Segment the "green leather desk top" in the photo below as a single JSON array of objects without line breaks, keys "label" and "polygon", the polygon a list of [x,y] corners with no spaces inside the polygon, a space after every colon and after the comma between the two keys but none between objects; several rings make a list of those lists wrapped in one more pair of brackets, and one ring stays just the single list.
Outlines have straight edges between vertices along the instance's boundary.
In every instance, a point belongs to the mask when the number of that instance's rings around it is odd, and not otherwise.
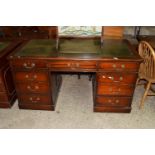
[{"label": "green leather desk top", "polygon": [[11,43],[9,42],[1,42],[0,40],[0,52],[4,51],[2,50],[4,49]]},{"label": "green leather desk top", "polygon": [[45,57],[43,56],[47,57],[51,56],[53,52],[56,52],[56,41],[52,40],[48,40],[46,39],[42,40],[38,39],[39,40],[32,40],[27,43],[23,48],[16,53],[14,54],[17,56],[41,56]]},{"label": "green leather desk top", "polygon": [[129,47],[127,41],[123,40],[104,40],[102,48],[100,39],[81,39],[75,38],[73,39],[61,39],[59,40],[58,49],[56,47],[56,40],[45,40],[47,39],[41,40],[33,40],[29,41],[26,45],[16,52],[14,56],[33,57],[74,57],[78,56],[83,58],[83,56],[87,57],[97,57],[101,58],[106,57],[110,57],[122,58],[120,57],[131,58],[135,56]]}]

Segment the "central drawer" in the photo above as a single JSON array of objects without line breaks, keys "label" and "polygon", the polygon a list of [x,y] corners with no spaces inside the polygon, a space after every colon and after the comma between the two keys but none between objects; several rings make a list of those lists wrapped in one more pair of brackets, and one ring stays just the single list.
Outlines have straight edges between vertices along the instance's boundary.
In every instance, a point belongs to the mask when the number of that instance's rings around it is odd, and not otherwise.
[{"label": "central drawer", "polygon": [[48,67],[50,67],[52,69],[68,69],[72,70],[77,69],[96,69],[96,61],[73,61],[61,60],[63,61],[57,60],[59,61],[53,61],[48,63]]},{"label": "central drawer", "polygon": [[111,85],[112,84],[106,84],[98,83],[97,90],[97,94],[100,95],[114,95],[127,96],[131,96],[133,95],[134,87],[131,85],[119,85],[115,84]]},{"label": "central drawer", "polygon": [[48,74],[45,70],[45,72],[41,71],[43,72],[35,72],[37,71],[33,72],[19,71],[21,72],[15,72],[14,76],[16,81],[18,82],[19,81],[23,81],[27,82],[31,81],[46,82],[48,81]]},{"label": "central drawer", "polygon": [[17,88],[19,89],[17,89],[19,93],[49,93],[49,85],[46,83],[38,83],[35,82],[31,83],[17,83]]}]

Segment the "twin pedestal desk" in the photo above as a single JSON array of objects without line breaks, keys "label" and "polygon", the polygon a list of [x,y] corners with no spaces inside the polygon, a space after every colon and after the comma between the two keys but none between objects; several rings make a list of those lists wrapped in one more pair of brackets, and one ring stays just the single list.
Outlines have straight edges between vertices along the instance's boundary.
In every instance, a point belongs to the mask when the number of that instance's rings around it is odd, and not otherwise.
[{"label": "twin pedestal desk", "polygon": [[[17,47],[14,51],[8,58],[9,59],[14,81],[19,103],[19,108],[23,109],[46,110],[54,110],[56,106],[56,101],[61,84],[62,80],[61,73],[71,73],[75,72],[80,73],[84,72],[93,75],[92,82],[93,87],[93,91],[94,107],[93,105],[94,112],[131,112],[131,105],[140,63],[141,59],[132,48],[131,44],[126,40],[104,40],[102,46],[100,39],[96,39],[64,38],[60,38],[59,41],[53,40],[36,40],[24,41],[21,45]],[[81,96],[82,99],[86,96]]]}]

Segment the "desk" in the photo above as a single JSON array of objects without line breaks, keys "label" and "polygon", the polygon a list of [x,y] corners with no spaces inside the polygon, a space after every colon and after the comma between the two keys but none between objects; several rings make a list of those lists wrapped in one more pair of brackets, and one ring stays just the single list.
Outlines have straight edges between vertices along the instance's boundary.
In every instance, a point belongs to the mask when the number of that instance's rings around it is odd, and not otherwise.
[{"label": "desk", "polygon": [[[93,86],[93,92],[94,104],[93,108],[95,112],[131,112],[131,107],[132,99],[135,87],[135,83],[137,78],[137,74],[141,60],[139,56],[134,52],[130,43],[126,40],[104,40],[102,47],[99,39],[85,38],[61,38],[57,44],[56,40],[34,40],[23,42],[22,46],[18,47],[9,57],[10,62],[12,69],[17,92],[19,101],[19,108],[30,109],[50,110],[54,110],[56,105],[56,101],[61,84],[62,80],[60,73],[64,72],[70,73],[75,72],[80,73],[78,72],[93,73],[93,78],[92,82]],[[86,96],[80,96],[84,98]]]},{"label": "desk", "polygon": [[0,108],[10,108],[14,102],[16,98],[16,94],[13,82],[11,71],[9,64],[6,57],[18,46],[20,42],[16,41],[0,41]]}]

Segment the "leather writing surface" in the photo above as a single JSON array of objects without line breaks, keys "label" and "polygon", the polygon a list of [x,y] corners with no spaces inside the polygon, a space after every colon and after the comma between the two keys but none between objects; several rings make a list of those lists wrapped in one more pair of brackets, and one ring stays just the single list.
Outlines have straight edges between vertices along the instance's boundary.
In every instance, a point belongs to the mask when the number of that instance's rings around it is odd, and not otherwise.
[{"label": "leather writing surface", "polygon": [[52,53],[56,52],[56,41],[54,40],[44,39],[40,40],[42,39],[38,39],[36,40],[32,40],[27,43],[23,48],[16,53],[14,54],[17,56],[44,56],[42,57],[52,56]]},{"label": "leather writing surface", "polygon": [[127,41],[123,40],[114,40],[108,39],[103,41],[103,45],[101,47],[101,44],[100,39],[81,39],[77,38],[69,39],[63,39],[65,38],[59,40],[59,42],[58,51],[56,48],[56,40],[45,40],[47,39],[42,40],[40,39],[36,40],[32,40],[27,43],[23,48],[15,53],[15,56],[26,56],[35,57],[39,56],[46,57],[53,57],[57,56],[70,57],[75,56],[82,57],[85,55],[90,56],[90,58],[94,56],[97,57],[101,58],[108,57],[112,58],[115,57],[119,58],[123,57],[130,58],[134,56],[133,52],[130,49],[128,45]]}]

